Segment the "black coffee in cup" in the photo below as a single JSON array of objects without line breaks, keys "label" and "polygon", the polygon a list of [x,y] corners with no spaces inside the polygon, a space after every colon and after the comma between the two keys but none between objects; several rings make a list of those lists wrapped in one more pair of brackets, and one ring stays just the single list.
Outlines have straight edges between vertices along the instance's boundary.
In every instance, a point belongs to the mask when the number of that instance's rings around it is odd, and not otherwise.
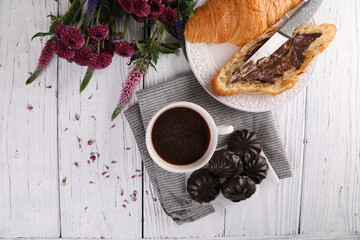
[{"label": "black coffee in cup", "polygon": [[171,164],[176,165],[187,165],[195,162],[201,158],[206,152],[209,146],[211,136],[209,126],[203,117],[197,112],[192,109],[185,107],[176,107],[167,110],[160,115],[156,120],[153,126],[151,133],[152,143],[156,152],[162,159]]}]

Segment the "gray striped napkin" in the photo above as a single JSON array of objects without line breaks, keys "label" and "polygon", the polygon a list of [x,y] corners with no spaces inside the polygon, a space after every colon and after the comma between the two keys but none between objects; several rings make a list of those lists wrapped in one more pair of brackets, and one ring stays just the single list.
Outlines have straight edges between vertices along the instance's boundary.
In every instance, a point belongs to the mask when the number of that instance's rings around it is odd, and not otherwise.
[{"label": "gray striped napkin", "polygon": [[[145,140],[145,129],[151,117],[162,107],[172,102],[181,101],[186,101],[195,103],[201,106],[210,113],[217,125],[225,124],[229,124],[233,125],[235,129],[246,129],[255,131],[262,143],[263,150],[268,159],[279,178],[286,178],[291,176],[291,171],[282,142],[271,112],[254,113],[239,111],[228,107],[220,103],[213,98],[202,88],[193,75],[189,75],[172,81],[168,81],[146,89],[138,91],[137,94],[139,104],[129,109],[124,113],[134,134],[146,169],[155,192],[165,212],[179,224],[196,220],[213,212],[214,210],[210,204],[200,204],[195,202],[190,199],[186,191],[185,174],[175,174],[162,169],[153,162],[146,149]],[[226,144],[229,136],[219,136],[218,147]]]}]

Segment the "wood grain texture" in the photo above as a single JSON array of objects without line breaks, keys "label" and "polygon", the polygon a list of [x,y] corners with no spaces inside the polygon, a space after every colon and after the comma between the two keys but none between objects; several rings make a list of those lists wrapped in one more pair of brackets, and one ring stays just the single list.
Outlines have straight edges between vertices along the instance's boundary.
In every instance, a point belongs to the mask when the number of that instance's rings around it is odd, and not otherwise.
[{"label": "wood grain texture", "polygon": [[[25,81],[30,76],[28,72],[34,71],[44,43],[38,38],[30,42],[32,35],[39,31],[46,31],[50,20],[46,17],[50,12],[57,13],[57,4],[53,1],[15,1],[0,1],[0,237],[59,237],[58,174],[56,120],[57,101],[55,96],[56,84],[56,61],[51,61],[46,72],[44,72],[34,84],[26,86]],[[27,108],[28,104],[34,108],[31,112]],[[51,89],[45,88],[51,84]]]},{"label": "wood grain texture", "polygon": [[[112,123],[110,119],[111,114],[115,107],[128,72],[127,59],[122,58],[115,54],[111,66],[106,69],[96,71],[90,83],[83,93],[79,93],[80,83],[87,69],[74,64],[70,64],[63,59],[59,59],[59,114],[58,119],[60,179],[66,178],[66,185],[60,187],[61,227],[61,237],[79,238],[141,238],[142,230],[142,208],[141,204],[142,184],[141,178],[131,178],[136,169],[141,169],[141,162],[132,133],[122,114]],[[141,25],[131,23],[130,27],[136,35],[129,36],[136,39],[142,36]],[[68,1],[60,1],[60,14],[64,14],[68,7]],[[139,200],[133,202],[130,196],[136,189]],[[92,152],[101,154],[94,162],[89,158]],[[80,116],[79,122],[75,118],[75,113]],[[95,141],[92,145],[88,145],[89,140]],[[80,149],[77,137],[81,138]],[[79,168],[75,167],[75,162],[79,164]],[[131,104],[135,103],[133,98]],[[113,124],[117,125],[111,129]],[[129,203],[124,202],[125,198]],[[86,163],[90,159],[90,164]]]},{"label": "wood grain texture", "polygon": [[322,6],[316,15],[316,19],[319,23],[326,22],[334,23],[338,27],[338,32],[333,42],[325,52],[320,56],[313,79],[307,89],[306,122],[303,187],[301,221],[301,233],[358,232],[360,228],[360,113],[359,105],[360,97],[359,71],[360,67],[359,56],[360,52],[359,15],[359,1],[332,1],[324,1]]},{"label": "wood grain texture", "polygon": [[[202,238],[206,237],[209,238],[223,236],[224,228],[224,212],[216,212],[193,223],[178,225],[169,217],[166,215],[158,201],[154,202],[151,196],[155,196],[149,180],[145,173],[144,188],[145,193],[144,198],[144,238],[187,237],[198,237]],[[190,67],[183,56],[179,57],[175,55],[161,55],[160,59],[157,65],[158,72],[152,69],[149,70],[145,77],[144,86],[146,88],[162,82],[164,81],[171,80],[182,75],[191,73]],[[146,189],[150,193],[146,195]],[[211,223],[211,227],[209,227],[209,223]]]},{"label": "wood grain texture", "polygon": [[225,236],[236,237],[244,236],[247,237],[259,237],[279,235],[292,235],[297,234],[299,223],[300,203],[302,171],[303,138],[304,134],[304,110],[305,94],[301,93],[298,97],[288,104],[278,109],[274,112],[276,121],[278,124],[281,137],[285,146],[288,157],[293,173],[293,177],[288,179],[281,180],[278,187],[263,194],[249,202],[247,206],[243,208],[227,210],[226,213]]}]

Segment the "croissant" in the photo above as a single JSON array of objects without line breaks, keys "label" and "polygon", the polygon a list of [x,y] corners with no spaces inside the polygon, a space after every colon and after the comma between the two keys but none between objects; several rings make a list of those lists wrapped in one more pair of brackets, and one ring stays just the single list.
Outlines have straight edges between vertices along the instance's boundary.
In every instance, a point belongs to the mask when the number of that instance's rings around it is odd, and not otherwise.
[{"label": "croissant", "polygon": [[303,0],[207,0],[203,6],[196,9],[194,15],[187,21],[184,33],[186,40],[192,43],[200,42],[219,43],[229,42],[237,46],[241,46],[261,35],[271,26],[280,20],[284,14],[298,5]]}]

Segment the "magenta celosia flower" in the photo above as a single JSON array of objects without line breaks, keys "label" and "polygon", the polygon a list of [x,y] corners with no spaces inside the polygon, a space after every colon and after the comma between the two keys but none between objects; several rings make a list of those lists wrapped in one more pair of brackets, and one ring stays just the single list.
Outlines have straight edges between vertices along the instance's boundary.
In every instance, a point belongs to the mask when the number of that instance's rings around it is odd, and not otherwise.
[{"label": "magenta celosia flower", "polygon": [[74,49],[78,49],[82,47],[85,43],[85,38],[83,34],[76,28],[72,26],[65,26],[65,28],[62,33],[61,36],[60,40],[68,47]]},{"label": "magenta celosia flower", "polygon": [[177,15],[177,11],[174,9],[170,9],[172,8],[167,7],[163,12],[159,18],[164,24],[168,25],[172,25],[178,20]]},{"label": "magenta celosia flower", "polygon": [[72,59],[75,55],[75,51],[71,49],[68,48],[64,43],[59,40],[55,40],[53,43],[53,49],[56,54],[61,58],[63,58],[67,60],[71,61]]},{"label": "magenta celosia flower", "polygon": [[132,13],[139,17],[146,17],[150,12],[150,7],[147,2],[146,0],[131,0],[131,9]]},{"label": "magenta celosia flower", "polygon": [[126,12],[131,13],[131,2],[128,0],[118,0],[118,1],[120,5]]},{"label": "magenta celosia flower", "polygon": [[109,32],[109,27],[107,25],[98,23],[97,25],[93,25],[88,31],[89,34],[92,39],[97,40],[102,40],[106,38]]},{"label": "magenta celosia flower", "polygon": [[132,16],[136,22],[137,21],[139,23],[143,23],[145,21],[145,17],[139,17],[134,14],[132,14]]},{"label": "magenta celosia flower", "polygon": [[130,72],[125,82],[124,86],[122,90],[121,96],[118,102],[117,106],[112,115],[112,120],[116,118],[118,114],[122,111],[129,101],[138,83],[141,79],[146,69],[142,68],[138,71],[137,70],[138,66],[137,64],[129,68]]},{"label": "magenta celosia flower", "polygon": [[165,8],[165,5],[161,3],[161,0],[148,0],[148,4],[150,5],[150,12],[148,16],[148,19],[153,21],[158,19],[159,17],[163,12]]},{"label": "magenta celosia flower", "polygon": [[122,41],[116,44],[115,45],[115,52],[119,55],[123,57],[129,57],[133,56],[133,55],[135,51],[135,47],[134,43],[130,43],[126,41]]},{"label": "magenta celosia flower", "polygon": [[112,56],[110,54],[106,53],[101,53],[100,55],[96,54],[92,55],[92,56],[90,60],[90,66],[95,69],[103,69],[107,67],[111,64],[112,60]]},{"label": "magenta celosia flower", "polygon": [[89,49],[85,47],[83,47],[75,51],[75,55],[72,59],[74,62],[81,66],[89,66],[91,57],[94,53]]},{"label": "magenta celosia flower", "polygon": [[55,29],[55,33],[58,39],[61,39],[61,35],[62,35],[66,27],[62,24],[58,24],[60,25],[57,25]]}]

